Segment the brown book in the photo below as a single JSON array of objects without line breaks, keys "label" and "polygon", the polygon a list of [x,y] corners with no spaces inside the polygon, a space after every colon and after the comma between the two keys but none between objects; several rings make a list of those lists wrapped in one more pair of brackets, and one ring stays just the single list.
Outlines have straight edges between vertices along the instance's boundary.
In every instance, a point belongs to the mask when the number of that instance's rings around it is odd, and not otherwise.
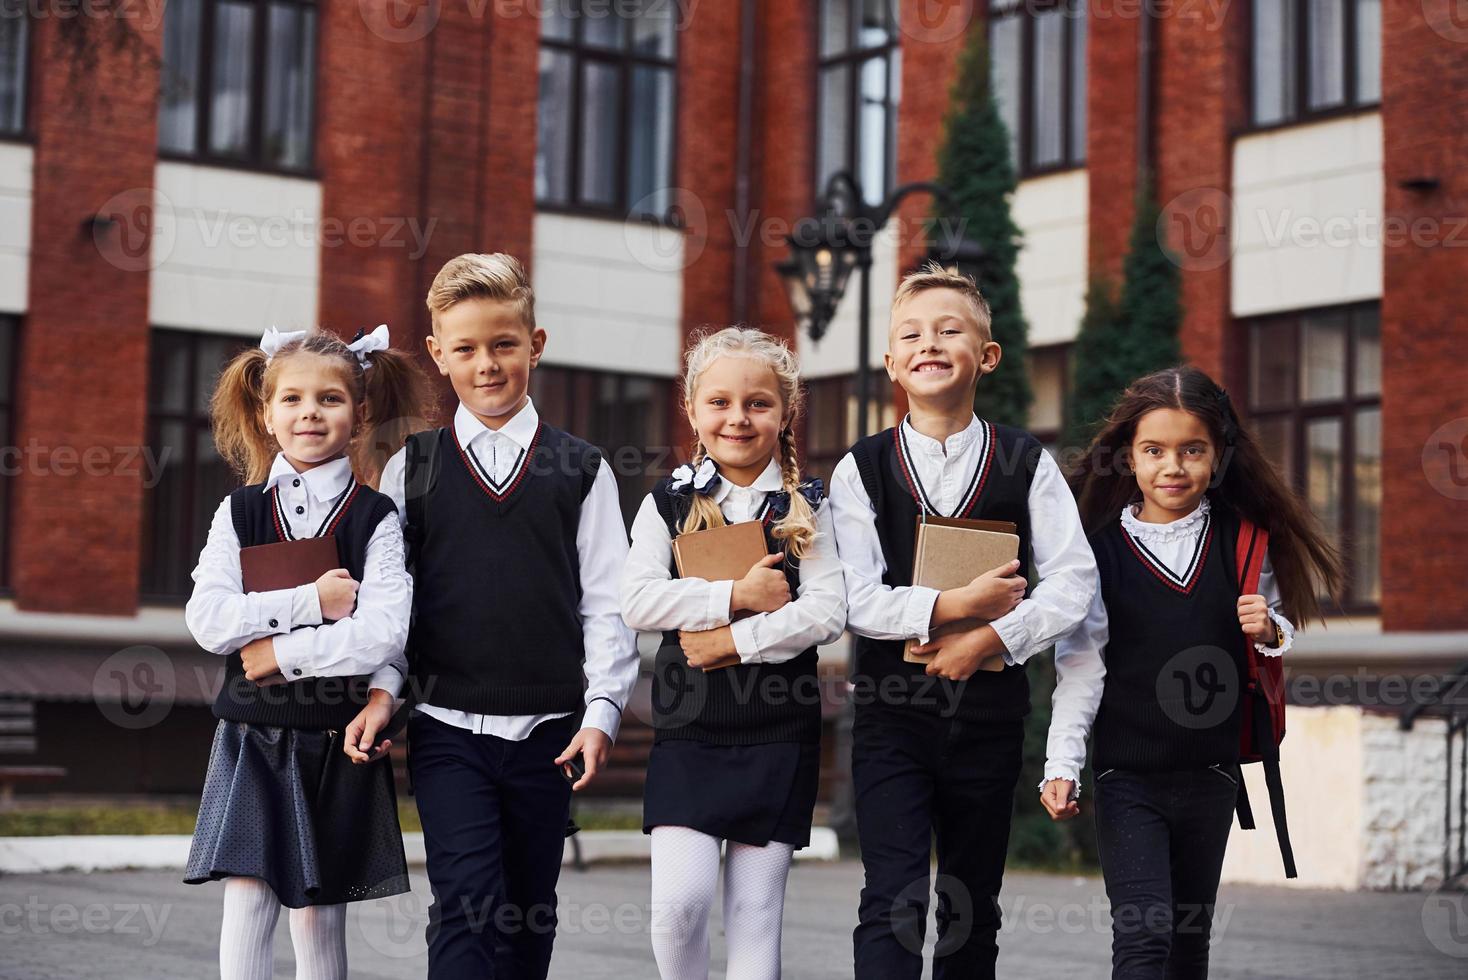
[{"label": "brown book", "polygon": [[[763,525],[761,521],[748,521],[679,535],[672,542],[675,564],[680,577],[702,579],[708,581],[739,581],[768,554]],[[739,662],[736,657],[707,669],[733,666]],[[743,618],[747,613],[741,610],[733,619]]]},{"label": "brown book", "polygon": [[[1010,522],[982,521],[931,516],[917,521],[912,584],[942,590],[966,586],[973,578],[1017,558],[1019,541],[1016,526]],[[988,621],[980,619],[964,619],[930,630],[930,639],[973,629]],[[910,638],[904,645],[904,660],[911,663],[929,663],[933,655],[920,655],[912,652],[919,642]],[[1003,663],[983,669],[1003,670]]]},{"label": "brown book", "polygon": [[241,548],[240,559],[245,592],[267,592],[313,583],[328,571],[342,567],[334,536],[329,535]]}]

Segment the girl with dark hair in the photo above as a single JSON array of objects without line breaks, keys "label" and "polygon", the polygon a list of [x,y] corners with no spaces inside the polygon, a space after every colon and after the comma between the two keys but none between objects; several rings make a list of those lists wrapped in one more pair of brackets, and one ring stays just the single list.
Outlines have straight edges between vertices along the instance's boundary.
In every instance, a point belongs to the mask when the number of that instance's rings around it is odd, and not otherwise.
[{"label": "girl with dark hair", "polygon": [[[1281,479],[1234,412],[1227,393],[1198,368],[1176,367],[1145,376],[1128,387],[1076,467],[1071,481],[1098,565],[1102,589],[1083,624],[1058,643],[1057,656],[1098,650],[1105,659],[1106,675],[1093,730],[1098,848],[1113,914],[1113,978],[1206,978],[1212,909],[1241,782],[1240,749],[1250,658],[1280,656],[1291,646],[1295,625],[1321,616],[1320,595],[1339,593],[1341,560],[1310,512]],[[1269,535],[1256,593],[1241,595],[1236,542],[1256,527]]]}]

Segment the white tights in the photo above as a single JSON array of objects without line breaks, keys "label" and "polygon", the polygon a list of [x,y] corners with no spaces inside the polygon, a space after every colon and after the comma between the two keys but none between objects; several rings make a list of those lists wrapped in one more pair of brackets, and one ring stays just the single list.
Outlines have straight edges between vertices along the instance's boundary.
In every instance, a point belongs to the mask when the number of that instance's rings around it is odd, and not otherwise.
[{"label": "white tights", "polygon": [[[224,879],[224,909],[220,947],[221,980],[271,980],[273,973],[273,944],[275,927],[282,907],[272,889],[262,879],[235,876]],[[289,924],[296,963],[296,980],[347,980],[347,964],[345,933],[346,904],[338,904],[290,909]]]},{"label": "white tights", "polygon": [[[652,940],[655,958],[662,980],[707,980],[709,973],[708,919],[717,886],[721,840],[683,826],[659,826],[652,829]],[[794,846],[776,842],[760,847],[731,842],[726,849],[723,904],[727,954],[726,980],[777,980],[780,976],[780,952],[784,894]]]}]

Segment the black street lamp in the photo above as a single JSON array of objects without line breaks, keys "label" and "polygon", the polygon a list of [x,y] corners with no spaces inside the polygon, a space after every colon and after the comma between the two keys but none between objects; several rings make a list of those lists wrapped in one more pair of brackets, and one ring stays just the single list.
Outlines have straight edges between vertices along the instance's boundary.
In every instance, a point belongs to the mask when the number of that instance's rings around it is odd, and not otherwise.
[{"label": "black street lamp", "polygon": [[[930,182],[913,182],[897,187],[880,205],[868,205],[859,183],[849,171],[841,171],[830,177],[823,195],[825,207],[820,215],[798,220],[787,239],[791,255],[774,266],[782,279],[799,329],[818,342],[824,335],[845,292],[852,271],[859,270],[858,357],[856,384],[858,405],[857,438],[867,435],[870,403],[869,351],[870,292],[869,283],[873,241],[904,198],[915,193],[930,193],[947,209],[952,209],[951,195],[940,185]],[[946,226],[940,239],[931,246],[927,255],[941,262],[971,267],[983,255],[982,247]]]}]

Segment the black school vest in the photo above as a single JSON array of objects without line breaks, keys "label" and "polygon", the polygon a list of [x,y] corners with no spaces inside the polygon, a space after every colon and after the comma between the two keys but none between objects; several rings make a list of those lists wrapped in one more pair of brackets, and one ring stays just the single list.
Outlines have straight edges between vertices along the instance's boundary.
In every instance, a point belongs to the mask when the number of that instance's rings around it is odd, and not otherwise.
[{"label": "black school vest", "polygon": [[[855,683],[858,703],[873,701],[888,706],[905,706],[973,721],[1000,721],[1025,717],[1030,710],[1028,681],[1023,666],[1008,666],[999,672],[980,671],[963,683],[925,675],[925,666],[903,661],[903,642],[857,638]],[[900,448],[898,427],[859,440],[851,449],[863,484],[876,512],[875,519],[886,567],[882,582],[891,588],[910,587],[921,489]],[[1020,429],[985,421],[989,429],[988,448],[956,513],[941,516],[1011,522],[1017,526],[1020,558],[1028,565],[1030,557],[1030,517],[1028,495],[1043,448],[1036,438]]]},{"label": "black school vest", "polygon": [[412,699],[446,708],[491,715],[520,715],[574,712],[582,708],[584,644],[580,611],[581,585],[576,540],[582,506],[602,461],[594,446],[541,422],[531,448],[522,454],[502,486],[491,485],[474,467],[451,426],[413,435],[407,441],[408,546],[414,574],[414,613],[408,644]]},{"label": "black school vest", "polygon": [[1113,768],[1164,772],[1238,761],[1243,682],[1246,678],[1242,634],[1237,615],[1238,590],[1233,565],[1238,522],[1231,512],[1214,503],[1189,565],[1182,576],[1175,576],[1116,520],[1091,536],[1108,620],[1109,638],[1105,649],[1106,677],[1093,735],[1093,767],[1098,772]]},{"label": "black school vest", "polygon": [[[345,728],[366,703],[370,675],[350,677],[317,677],[260,687],[245,677],[238,650],[228,656],[224,683],[213,704],[213,714],[221,719],[290,728],[321,730]],[[362,580],[368,543],[382,520],[396,511],[390,498],[354,481],[351,487],[320,528],[320,535],[330,534],[335,538],[340,565],[358,582]],[[263,483],[238,488],[229,495],[234,526],[241,548],[287,540],[288,530],[275,512],[276,492],[262,492]]]},{"label": "black school vest", "polygon": [[[655,741],[692,740],[725,745],[742,745],[775,742],[820,742],[821,706],[817,651],[814,646],[780,664],[740,664],[708,672],[688,666],[676,630],[666,631],[656,657],[652,691],[652,707]],[[676,536],[691,504],[689,498],[668,493],[671,478],[662,479],[653,489],[652,496],[671,536]],[[789,554],[782,564],[793,598],[799,583],[799,560]],[[767,505],[762,514],[767,551],[772,554],[783,546],[771,534],[772,519]],[[676,566],[669,570],[677,578]]]}]

